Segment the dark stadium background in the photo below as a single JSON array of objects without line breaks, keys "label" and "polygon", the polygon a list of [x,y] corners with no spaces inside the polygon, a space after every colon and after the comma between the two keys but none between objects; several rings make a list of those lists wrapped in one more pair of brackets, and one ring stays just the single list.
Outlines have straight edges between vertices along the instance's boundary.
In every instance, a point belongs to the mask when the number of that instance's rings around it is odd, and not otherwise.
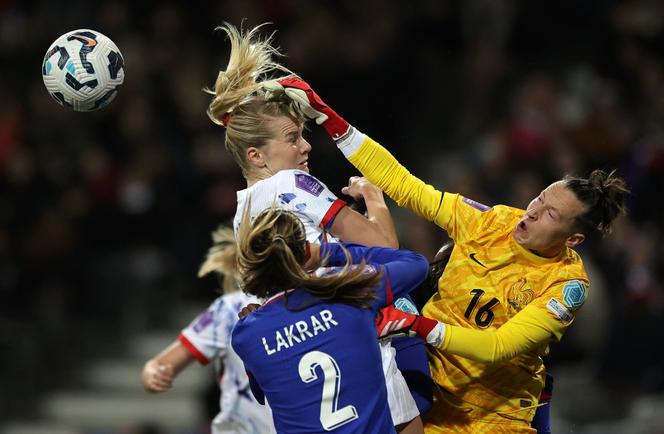
[{"label": "dark stadium background", "polygon": [[[486,0],[359,1],[252,0],[183,2],[77,1],[64,2],[0,0],[0,310],[0,432],[96,433],[205,432],[209,420],[200,386],[193,391],[198,416],[190,427],[160,418],[158,401],[139,390],[141,358],[131,354],[137,338],[147,334],[174,338],[193,312],[215,298],[216,280],[194,277],[215,226],[235,214],[235,191],[243,187],[242,175],[223,149],[223,132],[204,115],[208,98],[201,89],[213,85],[217,70],[224,65],[229,50],[222,33],[212,30],[224,21],[248,27],[267,21],[286,57],[281,61],[309,81],[321,96],[351,123],[390,149],[412,172],[441,189],[459,192],[480,202],[524,207],[545,185],[567,173],[584,174],[594,168],[616,168],[630,183],[629,216],[618,221],[612,238],[590,240],[581,247],[593,283],[589,300],[562,344],[554,345],[546,363],[557,378],[553,402],[554,432],[664,433],[663,247],[664,213],[664,3],[644,0],[543,2]],[[44,90],[39,70],[46,49],[58,35],[77,28],[93,28],[112,38],[125,56],[126,80],[114,103],[97,113],[76,113],[58,106]],[[354,171],[319,128],[311,127],[311,171],[337,193]],[[99,395],[139,403],[135,418],[109,425],[104,419],[67,417],[66,393],[78,393],[90,405]],[[439,229],[393,206],[403,246],[432,255],[445,238]],[[102,387],[89,378],[111,360],[131,367]],[[117,383],[136,384],[136,390],[118,391]],[[141,419],[141,405],[158,410]],[[212,385],[213,373],[206,370],[203,385]],[[216,400],[212,391],[207,405],[215,412]]]}]

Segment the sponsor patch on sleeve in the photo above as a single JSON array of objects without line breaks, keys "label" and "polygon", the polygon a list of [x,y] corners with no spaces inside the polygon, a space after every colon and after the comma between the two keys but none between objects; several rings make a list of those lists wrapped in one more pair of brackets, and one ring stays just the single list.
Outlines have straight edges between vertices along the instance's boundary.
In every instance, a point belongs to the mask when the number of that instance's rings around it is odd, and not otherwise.
[{"label": "sponsor patch on sleeve", "polygon": [[317,179],[310,175],[302,173],[295,173],[295,184],[296,188],[303,190],[317,197],[326,189]]},{"label": "sponsor patch on sleeve", "polygon": [[573,315],[566,306],[555,298],[551,298],[547,304],[547,308],[559,319],[564,322],[568,322],[573,319]]},{"label": "sponsor patch on sleeve", "polygon": [[482,212],[488,211],[492,208],[488,206],[480,203],[468,198],[464,197],[463,202],[477,209]]},{"label": "sponsor patch on sleeve", "polygon": [[193,329],[196,333],[200,333],[203,330],[213,322],[214,312],[210,310],[208,310],[199,317],[194,324]]},{"label": "sponsor patch on sleeve", "polygon": [[587,292],[585,287],[583,283],[577,280],[572,280],[567,283],[563,288],[563,301],[569,308],[573,309],[577,309],[582,306],[586,298]]}]

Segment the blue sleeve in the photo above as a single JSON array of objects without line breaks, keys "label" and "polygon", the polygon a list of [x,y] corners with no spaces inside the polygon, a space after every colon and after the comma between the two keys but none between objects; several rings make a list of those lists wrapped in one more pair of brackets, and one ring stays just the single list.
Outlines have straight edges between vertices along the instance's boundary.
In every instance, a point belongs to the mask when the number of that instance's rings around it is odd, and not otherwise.
[{"label": "blue sleeve", "polygon": [[385,265],[395,262],[407,262],[411,264],[424,262],[428,272],[428,262],[423,256],[417,253],[407,250],[378,247],[367,247],[359,244],[349,243],[325,243],[321,245],[321,258],[328,256],[327,266],[342,266],[346,265],[346,256],[344,252],[344,247],[350,255],[352,264],[356,264],[360,262],[364,259],[368,264],[377,265]]},{"label": "blue sleeve", "polygon": [[350,254],[352,263],[357,264],[363,259],[370,265],[379,266],[384,273],[380,287],[376,288],[379,298],[373,305],[378,308],[391,304],[394,299],[407,294],[423,282],[427,275],[429,263],[425,257],[417,253],[406,250],[377,247],[366,247],[361,245],[348,243],[329,243],[321,246],[321,257],[328,255],[328,266],[345,266],[346,258],[343,248]]},{"label": "blue sleeve", "polygon": [[246,371],[249,381],[250,389],[256,401],[262,405],[266,404],[265,403],[265,397],[264,393],[262,389],[250,371]]},{"label": "blue sleeve", "polygon": [[403,252],[404,254],[399,260],[395,260],[384,264],[384,277],[383,282],[386,286],[386,290],[391,292],[390,296],[386,299],[385,305],[392,304],[395,299],[406,295],[419,286],[427,277],[429,265],[428,260],[423,256],[414,252],[403,250],[394,250],[397,252]]}]

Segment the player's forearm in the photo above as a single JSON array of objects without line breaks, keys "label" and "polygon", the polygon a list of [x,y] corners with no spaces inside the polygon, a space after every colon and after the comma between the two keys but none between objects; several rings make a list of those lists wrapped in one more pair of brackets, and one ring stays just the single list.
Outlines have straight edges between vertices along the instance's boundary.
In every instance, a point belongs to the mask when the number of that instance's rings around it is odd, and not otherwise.
[{"label": "player's forearm", "polygon": [[437,214],[442,197],[442,193],[413,175],[385,148],[355,129],[351,135],[336,143],[350,162],[372,183],[384,191],[401,206],[412,210],[421,216],[436,223]]},{"label": "player's forearm", "polygon": [[393,219],[390,211],[385,202],[382,192],[374,190],[365,192],[364,197],[367,210],[367,218],[372,224],[383,239],[382,245],[386,247],[399,248],[399,243]]},{"label": "player's forearm", "polygon": [[508,339],[501,331],[478,330],[448,325],[446,328],[446,338],[444,344],[441,349],[448,353],[484,363],[495,363],[511,359],[527,351],[532,348],[527,341],[519,339]]},{"label": "player's forearm", "polygon": [[495,330],[479,330],[445,324],[442,328],[438,327],[438,335],[430,334],[427,338],[427,342],[439,348],[445,352],[476,361],[486,363],[495,363],[511,359],[534,349],[549,341],[553,335],[545,321],[541,321],[541,311],[535,308],[531,309],[526,308],[499,328]]},{"label": "player's forearm", "polygon": [[345,266],[347,258],[346,253],[350,255],[351,263],[358,263],[363,260],[370,264],[384,266],[391,277],[393,287],[415,287],[425,278],[428,271],[428,261],[424,256],[412,251],[378,247],[370,247],[349,243],[325,243],[320,246],[320,258],[327,258],[326,266]]}]

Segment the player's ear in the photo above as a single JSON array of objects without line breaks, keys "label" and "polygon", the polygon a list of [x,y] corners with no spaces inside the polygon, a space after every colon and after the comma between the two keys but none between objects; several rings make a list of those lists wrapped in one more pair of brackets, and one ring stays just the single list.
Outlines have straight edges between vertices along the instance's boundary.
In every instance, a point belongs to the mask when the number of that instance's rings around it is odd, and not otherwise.
[{"label": "player's ear", "polygon": [[572,248],[582,243],[585,239],[585,235],[581,233],[575,233],[566,239],[565,244],[568,247]]},{"label": "player's ear", "polygon": [[266,166],[265,156],[258,148],[254,147],[248,147],[245,153],[248,162],[251,165],[258,168],[262,168]]}]

